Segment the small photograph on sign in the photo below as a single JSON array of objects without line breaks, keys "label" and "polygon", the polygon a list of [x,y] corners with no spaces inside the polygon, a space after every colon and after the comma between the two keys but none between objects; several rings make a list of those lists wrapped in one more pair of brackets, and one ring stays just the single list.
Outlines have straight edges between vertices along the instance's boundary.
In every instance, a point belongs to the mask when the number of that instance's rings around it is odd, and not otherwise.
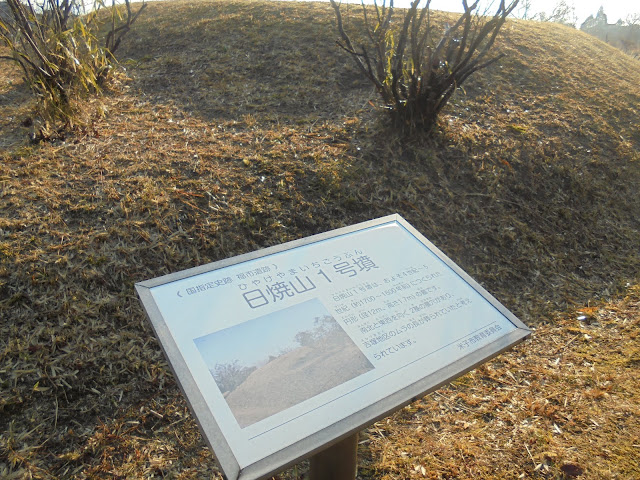
[{"label": "small photograph on sign", "polygon": [[193,340],[240,427],[244,428],[366,373],[374,368],[367,358],[318,299],[313,299]]}]

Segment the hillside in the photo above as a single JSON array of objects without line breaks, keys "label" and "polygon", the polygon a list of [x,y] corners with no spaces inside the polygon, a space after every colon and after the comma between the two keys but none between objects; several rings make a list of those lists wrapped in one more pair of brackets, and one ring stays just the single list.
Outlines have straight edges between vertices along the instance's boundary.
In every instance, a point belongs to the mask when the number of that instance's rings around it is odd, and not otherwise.
[{"label": "hillside", "polygon": [[[639,413],[638,358],[640,243],[640,62],[582,32],[558,25],[510,20],[495,47],[508,55],[496,67],[471,78],[445,111],[437,139],[404,139],[385,130],[385,120],[373,106],[379,98],[335,44],[334,18],[329,4],[205,0],[150,3],[118,53],[130,79],[103,97],[106,113],[91,128],[53,143],[33,145],[26,140],[30,101],[17,69],[0,60],[0,128],[0,478],[145,478],[153,475],[180,478],[220,477],[160,351],[132,287],[135,282],[397,211],[537,332],[530,342],[365,431],[360,449],[361,479],[441,478],[559,478],[583,470],[583,478],[638,478]],[[350,25],[356,25],[356,6],[343,6]],[[281,478],[296,478],[304,467],[289,471]]]},{"label": "hillside", "polygon": [[225,397],[239,424],[243,427],[250,425],[313,397],[371,370],[373,366],[345,333],[341,332],[329,338],[322,338],[309,345],[301,346],[276,358],[265,365],[252,372],[247,379]]}]

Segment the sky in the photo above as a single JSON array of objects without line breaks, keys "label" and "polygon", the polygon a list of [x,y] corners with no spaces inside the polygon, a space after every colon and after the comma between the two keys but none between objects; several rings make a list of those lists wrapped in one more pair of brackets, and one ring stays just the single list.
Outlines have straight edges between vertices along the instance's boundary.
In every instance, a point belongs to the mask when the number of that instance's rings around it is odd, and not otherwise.
[{"label": "sky", "polygon": [[[590,15],[595,16],[600,6],[604,6],[604,10],[607,15],[609,23],[614,23],[619,19],[625,20],[629,14],[640,14],[640,0],[566,0],[568,4],[574,4],[577,20],[577,28]],[[453,11],[462,11],[462,0],[432,0],[431,7],[434,10]],[[550,14],[560,0],[532,0],[533,13],[542,12]],[[407,8],[412,0],[394,0],[395,7]],[[360,0],[343,0],[343,3],[360,3]],[[485,0],[481,3],[488,6],[492,0]],[[373,0],[365,0],[365,3],[373,3]],[[470,5],[474,0],[467,0]],[[495,5],[498,5],[499,1],[495,0]],[[380,5],[382,0],[377,0]]]},{"label": "sky", "polygon": [[322,317],[330,314],[318,299],[313,299],[240,324],[195,340],[196,344],[209,368],[214,368],[216,363],[224,364],[239,360],[240,364],[246,366],[257,365],[266,360],[271,355],[277,356],[282,349],[293,348],[299,346],[294,339],[297,332],[313,329],[315,317]]},{"label": "sky", "polygon": [[[595,16],[600,6],[604,6],[604,11],[608,18],[608,23],[614,23],[619,19],[625,20],[629,14],[640,13],[640,0],[566,0],[568,4],[574,4],[576,15],[578,19],[577,27],[590,15]],[[432,0],[432,8],[436,10],[461,11],[462,0]],[[559,0],[532,0],[532,7],[534,12],[543,12],[550,14],[558,3]],[[407,2],[410,0],[395,0],[402,2]]]}]

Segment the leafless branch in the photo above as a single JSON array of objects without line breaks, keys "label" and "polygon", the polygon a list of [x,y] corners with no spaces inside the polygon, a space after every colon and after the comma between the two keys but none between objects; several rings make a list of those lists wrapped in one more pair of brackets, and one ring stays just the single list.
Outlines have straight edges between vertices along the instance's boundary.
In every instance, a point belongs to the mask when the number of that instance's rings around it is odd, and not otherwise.
[{"label": "leafless branch", "polygon": [[503,55],[489,56],[498,34],[507,17],[515,8],[520,0],[501,0],[493,16],[485,16],[478,13],[479,0],[470,3],[466,0],[462,0],[463,12],[453,25],[447,25],[439,34],[430,10],[431,0],[427,0],[420,6],[421,0],[413,0],[408,9],[403,11],[404,18],[399,28],[393,27],[392,17],[394,12],[392,0],[387,8],[386,0],[380,5],[374,1],[375,16],[373,22],[366,6],[362,4],[365,34],[370,43],[369,48],[363,45],[356,49],[344,28],[339,6],[334,0],[330,0],[336,15],[338,31],[341,39],[338,44],[351,55],[358,67],[374,85],[384,100],[386,109],[390,112],[398,124],[431,129],[435,123],[437,116],[456,90],[470,75],[497,62]]}]

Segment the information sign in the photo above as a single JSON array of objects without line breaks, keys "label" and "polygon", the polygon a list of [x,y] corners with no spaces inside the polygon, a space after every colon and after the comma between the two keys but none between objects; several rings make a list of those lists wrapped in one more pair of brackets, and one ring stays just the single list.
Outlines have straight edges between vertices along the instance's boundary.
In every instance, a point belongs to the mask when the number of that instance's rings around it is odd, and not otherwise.
[{"label": "information sign", "polygon": [[400,216],[393,215],[135,284],[136,288],[155,331],[205,437],[228,479],[262,479],[352,434],[516,344],[531,333],[527,327]]}]

